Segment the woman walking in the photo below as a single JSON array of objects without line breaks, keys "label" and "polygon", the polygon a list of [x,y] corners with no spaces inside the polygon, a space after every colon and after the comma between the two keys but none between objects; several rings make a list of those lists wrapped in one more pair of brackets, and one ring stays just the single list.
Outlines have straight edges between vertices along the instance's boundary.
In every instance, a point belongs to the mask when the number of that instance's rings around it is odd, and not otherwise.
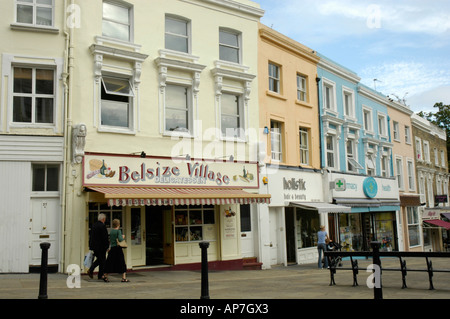
[{"label": "woman walking", "polygon": [[111,229],[110,234],[110,250],[106,261],[105,270],[104,281],[109,282],[107,275],[110,273],[118,273],[122,274],[122,282],[130,282],[126,277],[126,271],[127,269],[123,252],[121,247],[117,245],[117,241],[122,242],[125,237],[119,228],[120,226],[120,220],[115,218],[112,222],[113,229]]},{"label": "woman walking", "polygon": [[[318,268],[322,269],[322,250],[323,252],[327,251],[327,247],[328,235],[326,231],[325,230],[325,226],[320,226],[320,230],[318,233],[318,256],[319,254],[318,261]],[[328,269],[328,258],[324,256],[324,267]]]}]

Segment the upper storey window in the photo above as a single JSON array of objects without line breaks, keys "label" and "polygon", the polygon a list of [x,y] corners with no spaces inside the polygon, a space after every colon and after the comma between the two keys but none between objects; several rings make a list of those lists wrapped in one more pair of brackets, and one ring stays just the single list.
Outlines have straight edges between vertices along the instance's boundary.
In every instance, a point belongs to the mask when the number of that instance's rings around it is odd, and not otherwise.
[{"label": "upper storey window", "polygon": [[54,5],[53,0],[16,0],[16,23],[21,24],[25,24],[33,26],[41,26],[52,27],[54,24],[53,17],[53,13]]},{"label": "upper storey window", "polygon": [[124,41],[131,42],[133,41],[132,36],[132,7],[124,5],[120,5],[116,3],[103,2],[103,11],[102,32],[104,36]]},{"label": "upper storey window", "polygon": [[240,63],[240,34],[236,32],[221,29],[219,32],[219,56],[220,60],[222,60],[236,63]]},{"label": "upper storey window", "polygon": [[189,21],[178,18],[166,16],[165,21],[165,48],[176,51],[187,53],[190,51],[189,44]]}]

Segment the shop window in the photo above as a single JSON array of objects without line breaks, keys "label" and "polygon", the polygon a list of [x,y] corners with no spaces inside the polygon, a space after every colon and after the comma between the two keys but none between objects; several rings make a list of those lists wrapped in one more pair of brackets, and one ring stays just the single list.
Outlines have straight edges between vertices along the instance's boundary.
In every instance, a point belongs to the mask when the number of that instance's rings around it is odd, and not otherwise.
[{"label": "shop window", "polygon": [[124,41],[131,42],[132,40],[132,7],[122,4],[106,2],[103,3],[103,11],[102,32],[104,36]]},{"label": "shop window", "polygon": [[409,246],[411,247],[420,245],[420,232],[419,215],[417,207],[407,207],[407,216],[408,228]]},{"label": "shop window", "polygon": [[98,215],[101,213],[105,214],[106,218],[105,225],[109,230],[112,226],[112,220],[116,219],[120,219],[120,224],[121,230],[123,227],[122,212],[122,208],[114,206],[109,206],[105,203],[89,203],[89,231],[92,226],[98,219]]},{"label": "shop window", "polygon": [[319,214],[315,211],[297,210],[296,215],[296,221],[297,243],[297,249],[308,248],[317,246],[317,232],[319,231],[320,225]]},{"label": "shop window", "polygon": [[43,124],[54,124],[55,102],[55,71],[51,69],[36,68],[28,67],[13,67],[14,74],[13,91],[13,122],[20,123]]},{"label": "shop window", "polygon": [[32,164],[32,192],[46,192],[59,191],[59,176],[60,166],[56,164]]},{"label": "shop window", "polygon": [[175,209],[175,237],[177,242],[188,242],[215,239],[215,227],[210,227],[215,224],[215,213],[214,206],[209,206],[201,205],[199,206],[177,206]]}]

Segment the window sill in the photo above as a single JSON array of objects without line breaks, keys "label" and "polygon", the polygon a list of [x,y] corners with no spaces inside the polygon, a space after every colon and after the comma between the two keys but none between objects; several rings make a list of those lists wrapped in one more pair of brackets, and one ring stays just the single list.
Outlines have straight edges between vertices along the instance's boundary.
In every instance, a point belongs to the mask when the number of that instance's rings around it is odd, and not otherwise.
[{"label": "window sill", "polygon": [[295,103],[298,105],[310,108],[313,108],[313,105],[311,103],[299,100],[298,101],[296,98]]},{"label": "window sill", "polygon": [[267,90],[266,93],[266,95],[279,99],[285,101],[287,101],[287,98],[286,98],[280,94],[269,90]]},{"label": "window sill", "polygon": [[162,133],[163,137],[170,137],[170,138],[174,137],[191,138],[195,138],[195,136],[189,132],[179,132],[165,131]]},{"label": "window sill", "polygon": [[97,130],[98,132],[103,133],[108,133],[121,134],[132,135],[136,135],[136,132],[137,131],[124,128],[123,129],[118,127],[112,127],[100,126]]},{"label": "window sill", "polygon": [[39,26],[28,24],[24,24],[12,23],[10,26],[12,30],[24,31],[41,32],[46,33],[59,34],[59,29],[53,27],[43,26]]}]

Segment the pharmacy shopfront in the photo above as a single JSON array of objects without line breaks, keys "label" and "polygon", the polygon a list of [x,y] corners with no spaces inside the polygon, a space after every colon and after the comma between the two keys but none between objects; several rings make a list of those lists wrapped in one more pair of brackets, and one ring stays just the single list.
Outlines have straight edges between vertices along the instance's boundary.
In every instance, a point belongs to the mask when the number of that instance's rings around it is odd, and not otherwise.
[{"label": "pharmacy shopfront", "polygon": [[107,217],[107,228],[111,227],[111,220],[117,218],[121,220],[121,227],[126,237],[128,247],[125,254],[128,268],[148,267],[158,265],[169,265],[183,267],[198,267],[201,260],[200,242],[206,241],[210,243],[208,250],[208,261],[213,262],[212,267],[228,269],[239,268],[242,263],[242,257],[240,249],[240,209],[242,205],[270,203],[270,195],[258,195],[258,167],[256,163],[244,162],[230,162],[187,159],[89,153],[85,155],[83,166],[83,186],[86,193],[88,229],[96,220],[99,213],[105,213]]},{"label": "pharmacy shopfront", "polygon": [[318,258],[317,243],[317,233],[321,225],[328,226],[328,213],[349,212],[351,208],[324,202],[323,177],[320,171],[316,171],[312,169],[292,168],[270,165],[267,167],[268,189],[272,196],[268,211],[267,221],[269,231],[260,235],[266,237],[261,241],[269,245],[270,265],[281,264],[285,265],[292,264],[301,264],[316,263]]},{"label": "pharmacy shopfront", "polygon": [[333,214],[329,216],[329,227],[330,237],[341,244],[344,251],[365,251],[370,250],[370,241],[380,241],[382,251],[391,251],[398,250],[398,234],[397,223],[400,206],[398,187],[395,179],[383,178],[336,173],[329,173],[330,194],[332,198],[332,202],[336,204],[351,207],[350,213],[343,213]]}]

